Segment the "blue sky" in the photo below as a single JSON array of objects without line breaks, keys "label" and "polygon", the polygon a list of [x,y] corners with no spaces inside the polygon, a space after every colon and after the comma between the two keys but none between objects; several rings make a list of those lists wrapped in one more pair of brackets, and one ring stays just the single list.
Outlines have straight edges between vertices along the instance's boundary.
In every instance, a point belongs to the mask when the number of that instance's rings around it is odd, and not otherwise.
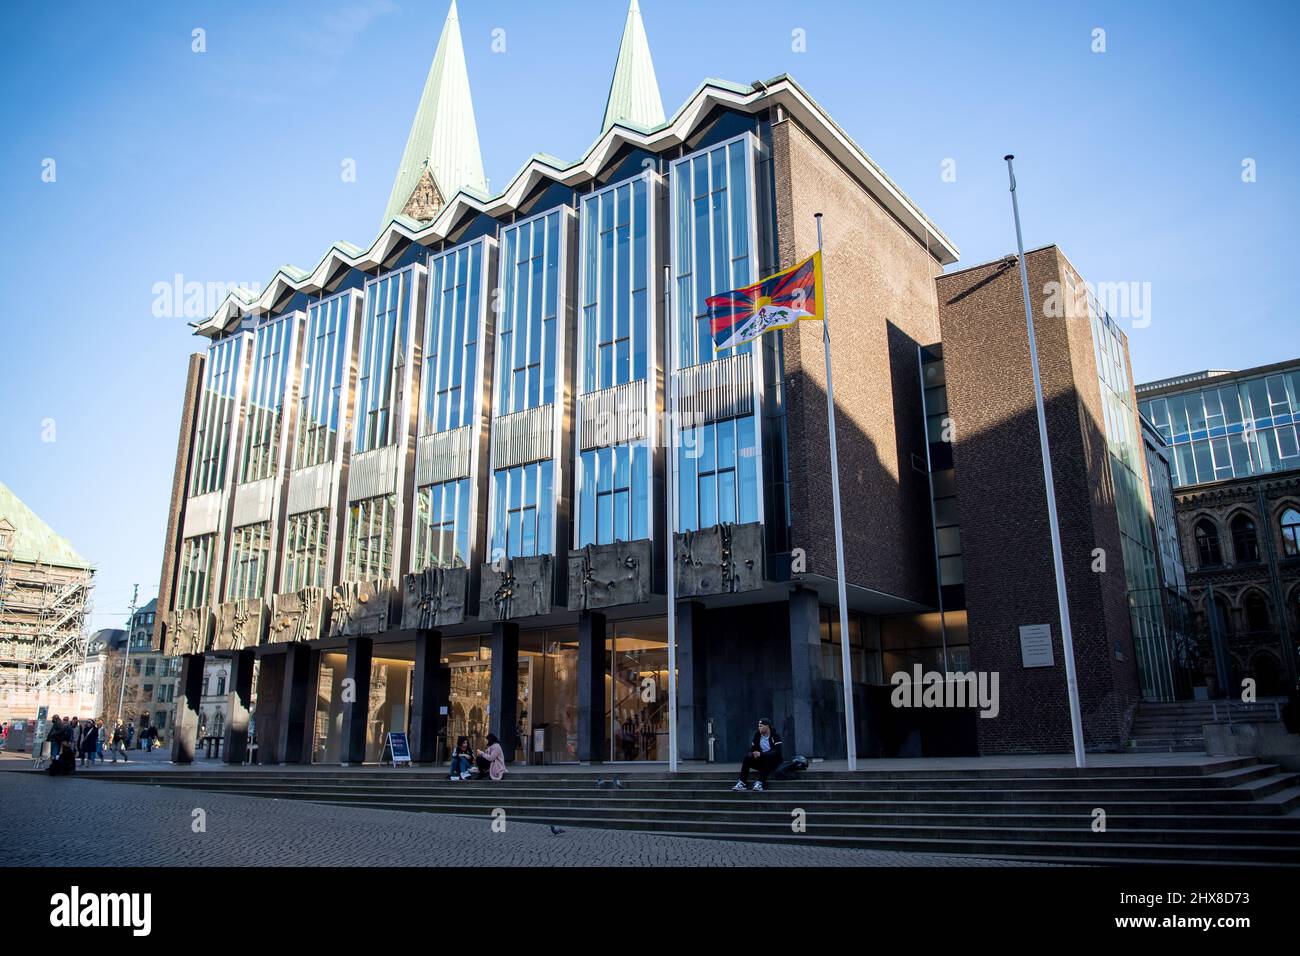
[{"label": "blue sky", "polygon": [[[147,599],[156,593],[187,353],[200,348],[182,317],[155,317],[155,283],[265,283],[282,262],[311,268],[334,239],[369,245],[377,229],[447,7],[443,0],[315,0],[309,3],[6,3],[0,13],[0,205],[9,243],[0,267],[8,301],[0,322],[0,478],[99,567],[94,627],[115,625],[124,617],[134,581]],[[1290,234],[1300,215],[1297,39],[1300,4],[900,3],[641,0],[666,110],[671,115],[706,75],[744,82],[790,72],[959,246],[965,266],[1014,251],[1003,153],[1015,151],[1027,245],[1058,243],[1090,282],[1149,283],[1149,325],[1128,331],[1138,381],[1209,367],[1242,368],[1300,355]],[[499,190],[535,150],[576,159],[597,135],[626,7],[624,0],[460,0],[460,14],[486,172]],[[206,31],[206,53],[191,52],[195,28]],[[505,53],[491,52],[492,30],[504,29]],[[1256,182],[1241,181],[1246,158],[1255,160]],[[1105,53],[1092,52],[1096,28],[1105,30]],[[344,161],[355,160],[356,182],[340,176]],[[792,50],[794,30],[804,30],[805,52]]]}]

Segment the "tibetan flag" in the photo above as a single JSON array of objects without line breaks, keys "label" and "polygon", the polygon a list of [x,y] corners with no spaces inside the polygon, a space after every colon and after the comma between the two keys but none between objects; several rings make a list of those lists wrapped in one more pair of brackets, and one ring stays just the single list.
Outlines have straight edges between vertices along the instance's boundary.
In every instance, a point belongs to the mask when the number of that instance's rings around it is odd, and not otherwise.
[{"label": "tibetan flag", "polygon": [[715,352],[755,339],[766,331],[791,327],[799,320],[824,320],[823,276],[820,251],[789,269],[751,285],[705,299],[710,317],[710,329]]}]

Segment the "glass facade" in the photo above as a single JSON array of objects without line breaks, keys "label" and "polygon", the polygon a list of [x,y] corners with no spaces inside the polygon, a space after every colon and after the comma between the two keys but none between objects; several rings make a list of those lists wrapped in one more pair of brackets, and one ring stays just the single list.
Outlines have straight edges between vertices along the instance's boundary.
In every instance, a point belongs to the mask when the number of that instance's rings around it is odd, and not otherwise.
[{"label": "glass facade", "polygon": [[[853,683],[883,684],[888,682],[882,673],[881,640],[879,619],[856,614],[849,614],[850,645],[850,661]],[[821,674],[824,679],[842,682],[843,662],[838,609],[822,606],[820,610],[821,654]]]},{"label": "glass facade", "polygon": [[472,481],[467,478],[423,487],[417,492],[415,524],[416,541],[411,570],[416,573],[430,567],[468,567],[471,553],[469,512],[471,507]]},{"label": "glass facade", "polygon": [[648,174],[631,181],[621,183],[584,197],[581,208],[581,392],[589,393],[647,377],[652,348],[650,319],[649,278],[652,269],[651,200],[651,180]]},{"label": "glass facade", "polygon": [[649,446],[643,442],[632,445],[618,445],[584,451],[580,457],[576,480],[578,484],[578,510],[577,514],[578,546],[645,539],[650,537],[650,493],[652,485]]},{"label": "glass facade", "polygon": [[661,618],[617,622],[611,628],[613,636],[606,640],[610,668],[606,705],[609,719],[610,760],[668,760],[668,668],[666,619]]},{"label": "glass facade", "polygon": [[229,442],[238,396],[237,392],[244,336],[237,334],[213,343],[209,348],[195,430],[192,459],[192,474],[189,491],[190,497],[221,490],[224,486]]},{"label": "glass facade", "polygon": [[271,522],[266,521],[234,528],[231,541],[227,593],[227,600],[231,601],[261,597],[265,590],[267,568],[270,557],[271,539]]},{"label": "glass facade", "polygon": [[[619,183],[584,197],[581,208],[581,309],[579,338],[580,394],[586,395],[638,381],[649,381],[654,359],[650,279],[653,268],[653,179],[648,172],[635,179]],[[575,538],[578,546],[649,538],[652,480],[648,439],[581,450],[575,476],[576,519]],[[646,409],[615,406],[614,416],[645,416]]]},{"label": "glass facade", "polygon": [[348,508],[346,554],[341,580],[345,582],[376,580],[389,580],[392,574],[396,513],[396,495],[382,495],[350,503]]},{"label": "glass facade", "polygon": [[361,338],[357,384],[357,415],[353,454],[359,454],[398,443],[404,437],[405,425],[401,415],[403,393],[407,385],[407,354],[411,345],[413,280],[416,272],[408,268],[367,282],[365,314]]},{"label": "glass facade", "polygon": [[1297,426],[1300,422],[1300,368],[1240,379],[1235,378],[1217,385],[1212,377],[1197,387],[1141,401],[1140,408],[1172,448],[1171,465],[1175,487],[1268,473],[1300,467],[1300,446],[1297,441]]},{"label": "glass facade", "polygon": [[[926,671],[970,672],[971,660],[967,610],[955,610],[941,614],[934,612],[880,619],[880,672],[887,683],[895,673],[910,672],[918,664]],[[870,630],[867,630],[866,653],[871,656]]]},{"label": "glass facade", "polygon": [[938,577],[940,586],[947,589],[944,593],[945,606],[949,609],[964,606],[964,574],[960,522],[952,449],[954,432],[947,402],[946,377],[941,344],[920,349],[923,406],[926,420],[927,439]]},{"label": "glass facade", "polygon": [[[484,276],[485,242],[476,242],[435,257],[429,261],[430,293],[423,342],[423,369],[419,429],[421,437],[472,425],[479,396],[479,346],[486,302],[481,293]],[[411,571],[417,572],[429,567],[469,567],[471,552],[473,482],[468,477],[423,486],[417,489],[415,519],[415,541]]]},{"label": "glass facade", "polygon": [[746,523],[758,521],[760,516],[760,499],[758,487],[758,470],[760,455],[753,416],[700,425],[683,431],[679,436],[677,481],[680,492],[677,502],[678,531],[696,530],[723,523]]},{"label": "glass facade", "polygon": [[[494,412],[497,417],[556,404],[559,368],[559,310],[564,301],[561,291],[568,227],[567,214],[562,207],[502,229]],[[540,555],[554,552],[556,498],[554,458],[495,469],[492,478],[489,541],[491,555],[512,557]],[[537,445],[549,451],[552,446],[551,434],[531,436]]]},{"label": "glass facade", "polygon": [[[707,297],[752,283],[757,278],[755,201],[753,188],[754,140],[747,134],[676,160],[671,166],[672,248],[672,276],[675,287],[674,314],[670,335],[674,366],[679,369],[751,352],[752,342],[717,352],[712,348]],[[698,424],[679,433],[676,506],[678,531],[694,530],[725,522],[747,523],[762,520],[762,506],[759,470],[761,455],[756,412],[740,417]]]},{"label": "glass facade", "polygon": [[[1164,579],[1166,587],[1181,590],[1185,585],[1186,579],[1179,539],[1171,471],[1163,443],[1146,447],[1147,474],[1154,510],[1154,524]],[[1149,425],[1145,434],[1150,434]]]},{"label": "glass facade", "polygon": [[752,342],[714,353],[706,297],[753,283],[758,276],[754,253],[755,221],[753,194],[753,140],[748,134],[677,160],[672,165],[673,272],[676,290],[675,348],[678,369],[743,352],[750,352]]},{"label": "glass facade", "polygon": [[493,528],[490,546],[492,556],[512,558],[553,553],[554,502],[553,461],[547,460],[496,471],[494,478]]},{"label": "glass facade", "polygon": [[259,327],[254,334],[251,375],[249,385],[240,481],[247,483],[271,477],[276,474],[281,432],[281,423],[293,346],[293,333],[300,314],[294,313]]},{"label": "glass facade", "polygon": [[178,611],[202,606],[209,601],[209,580],[212,569],[213,553],[216,543],[216,534],[206,534],[185,539],[182,546],[176,606]]},{"label": "glass facade", "polygon": [[502,229],[497,342],[495,414],[502,415],[553,403],[556,396],[558,307],[567,220],[559,209]]},{"label": "glass facade", "polygon": [[284,592],[294,592],[306,587],[325,587],[327,583],[327,559],[329,543],[330,525],[328,508],[292,515],[288,518],[285,549],[284,579],[281,586]]},{"label": "glass facade", "polygon": [[1126,340],[1121,330],[1088,293],[1088,311],[1101,394],[1114,499],[1121,536],[1122,557],[1128,593],[1132,634],[1142,696],[1149,700],[1171,700],[1176,698],[1170,635],[1167,630],[1154,532],[1155,525],[1145,482],[1146,468],[1144,451],[1128,373]]},{"label": "glass facade", "polygon": [[296,469],[324,463],[333,457],[343,414],[342,400],[349,360],[349,310],[353,299],[349,292],[316,302],[309,309],[304,338],[302,375],[298,403],[298,413],[292,467]]},{"label": "glass facade", "polygon": [[475,242],[430,259],[428,267],[430,295],[423,344],[424,359],[419,434],[426,435],[456,428],[472,423],[475,405],[480,325],[481,321],[484,242]]},{"label": "glass facade", "polygon": [[[372,658],[367,714],[365,762],[376,763],[383,757],[386,735],[390,732],[404,732],[408,730],[413,664],[408,661],[385,658],[377,655]],[[339,763],[342,759],[343,732],[344,682],[346,675],[346,654],[339,652],[321,652],[317,689],[312,757],[314,763]]]}]

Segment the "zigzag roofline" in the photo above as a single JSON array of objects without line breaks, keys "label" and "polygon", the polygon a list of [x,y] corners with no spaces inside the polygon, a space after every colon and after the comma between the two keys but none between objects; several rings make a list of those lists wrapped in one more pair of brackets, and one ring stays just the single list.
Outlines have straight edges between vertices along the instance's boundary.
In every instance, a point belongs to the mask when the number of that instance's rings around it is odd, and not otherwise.
[{"label": "zigzag roofline", "polygon": [[539,182],[547,180],[575,188],[593,180],[622,146],[633,145],[656,153],[686,142],[716,105],[755,114],[779,104],[835,157],[921,242],[940,265],[955,263],[960,253],[954,244],[789,75],[783,74],[768,81],[745,86],[715,79],[705,80],[670,120],[651,130],[617,123],[599,136],[580,161],[568,163],[543,153],[534,154],[501,192],[491,197],[463,188],[455,194],[432,222],[425,224],[401,215],[393,218],[365,251],[347,242],[335,242],[311,271],[283,265],[262,291],[234,289],[210,317],[194,326],[196,334],[215,338],[235,327],[244,315],[271,313],[285,296],[298,292],[316,295],[325,291],[340,269],[379,270],[396,245],[406,240],[428,245],[449,238],[465,216],[480,213],[501,219],[519,210]]}]

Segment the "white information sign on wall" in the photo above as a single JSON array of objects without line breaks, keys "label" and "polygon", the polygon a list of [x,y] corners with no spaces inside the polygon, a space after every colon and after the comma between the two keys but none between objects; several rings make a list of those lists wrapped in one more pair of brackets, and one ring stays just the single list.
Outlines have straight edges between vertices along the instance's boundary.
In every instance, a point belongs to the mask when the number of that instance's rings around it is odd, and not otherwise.
[{"label": "white information sign on wall", "polygon": [[1050,667],[1054,665],[1054,657],[1050,624],[1036,624],[1034,625],[1022,625],[1019,629],[1023,668],[1041,667]]}]

